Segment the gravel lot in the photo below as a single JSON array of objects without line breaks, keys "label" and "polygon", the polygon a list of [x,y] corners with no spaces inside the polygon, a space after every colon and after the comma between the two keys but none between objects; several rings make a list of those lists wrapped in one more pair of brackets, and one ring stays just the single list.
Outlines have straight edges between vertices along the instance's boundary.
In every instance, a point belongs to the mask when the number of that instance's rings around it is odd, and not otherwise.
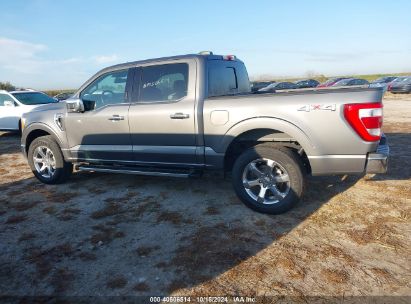
[{"label": "gravel lot", "polygon": [[411,95],[389,96],[385,99],[385,130],[391,147],[392,156],[388,175],[377,176],[339,176],[310,178],[304,199],[297,208],[281,216],[262,215],[249,210],[236,198],[229,181],[218,176],[208,175],[200,179],[178,179],[76,172],[68,184],[54,186],[43,185],[34,178],[19,150],[19,137],[9,133],[0,133],[0,295],[90,295],[95,296],[120,295],[291,295],[303,298],[307,296],[390,295],[411,295]]}]

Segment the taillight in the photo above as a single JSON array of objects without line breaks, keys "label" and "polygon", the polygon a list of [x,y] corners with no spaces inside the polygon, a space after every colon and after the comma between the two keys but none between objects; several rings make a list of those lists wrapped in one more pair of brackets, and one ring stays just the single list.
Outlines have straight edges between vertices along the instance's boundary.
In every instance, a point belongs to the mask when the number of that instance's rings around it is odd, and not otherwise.
[{"label": "taillight", "polygon": [[232,61],[236,60],[236,56],[234,55],[225,55],[223,58],[223,59],[228,61]]},{"label": "taillight", "polygon": [[377,103],[355,104],[348,104],[344,105],[344,114],[345,118],[351,126],[363,140],[368,141],[376,141],[380,140],[381,136],[381,129],[383,121],[383,107],[382,103]]}]

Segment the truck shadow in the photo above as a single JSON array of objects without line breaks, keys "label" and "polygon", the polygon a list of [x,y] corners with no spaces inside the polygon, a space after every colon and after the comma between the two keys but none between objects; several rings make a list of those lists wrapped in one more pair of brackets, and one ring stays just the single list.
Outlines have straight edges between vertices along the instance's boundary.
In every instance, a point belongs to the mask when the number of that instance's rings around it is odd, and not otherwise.
[{"label": "truck shadow", "polygon": [[[31,178],[0,185],[2,194],[1,231],[2,242],[13,242],[18,248],[19,263],[5,252],[0,253],[5,266],[0,268],[0,280],[10,282],[6,290],[0,290],[0,294],[7,294],[8,289],[22,295],[44,293],[47,287],[52,288],[56,294],[77,294],[80,285],[83,293],[90,295],[101,294],[101,290],[106,290],[105,295],[112,295],[113,291],[107,288],[112,280],[123,279],[128,282],[122,294],[148,295],[154,293],[167,294],[180,289],[193,287],[217,277],[265,249],[290,232],[334,196],[353,186],[361,177],[343,178],[339,176],[310,178],[304,199],[292,210],[282,215],[272,216],[257,213],[246,208],[235,196],[229,180],[210,174],[198,179],[180,179],[88,173],[75,173],[69,183],[56,186],[43,185]],[[131,287],[144,281],[144,289],[139,291]],[[31,233],[36,236],[24,241],[16,241]],[[15,211],[20,210],[17,215],[24,218],[16,222]],[[22,280],[33,282],[28,285],[22,284]],[[60,275],[62,269],[69,274]]]},{"label": "truck shadow", "polygon": [[0,131],[0,142],[1,140],[0,149],[0,155],[5,154],[9,154],[16,153],[20,152],[20,135],[16,132],[6,132]]},{"label": "truck shadow", "polygon": [[393,132],[391,133],[386,133],[386,134],[390,148],[390,155],[388,165],[388,170],[386,174],[378,174],[373,176],[370,180],[380,181],[387,180],[407,180],[411,179],[411,133],[401,133]]}]

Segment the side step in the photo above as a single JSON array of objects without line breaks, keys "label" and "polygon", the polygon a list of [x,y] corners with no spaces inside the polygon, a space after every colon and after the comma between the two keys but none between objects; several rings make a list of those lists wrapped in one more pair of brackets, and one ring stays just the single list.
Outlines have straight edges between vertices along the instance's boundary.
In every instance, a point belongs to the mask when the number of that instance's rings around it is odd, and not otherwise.
[{"label": "side step", "polygon": [[79,165],[75,168],[80,171],[89,171],[109,173],[115,173],[130,174],[152,176],[156,176],[177,177],[182,178],[197,177],[201,175],[201,171],[196,170],[192,169],[180,169],[172,168],[174,169],[162,168],[143,167],[123,166],[115,166],[93,165]]}]

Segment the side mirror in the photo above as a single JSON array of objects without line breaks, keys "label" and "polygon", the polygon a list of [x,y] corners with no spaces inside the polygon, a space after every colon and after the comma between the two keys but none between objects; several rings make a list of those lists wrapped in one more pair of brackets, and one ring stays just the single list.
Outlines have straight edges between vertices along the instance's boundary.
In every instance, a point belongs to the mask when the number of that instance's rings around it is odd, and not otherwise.
[{"label": "side mirror", "polygon": [[14,107],[15,105],[13,101],[6,101],[8,100],[4,101],[4,106],[10,107]]},{"label": "side mirror", "polygon": [[82,100],[80,99],[74,99],[72,100],[66,100],[67,111],[70,113],[73,113],[84,112],[84,105]]}]

